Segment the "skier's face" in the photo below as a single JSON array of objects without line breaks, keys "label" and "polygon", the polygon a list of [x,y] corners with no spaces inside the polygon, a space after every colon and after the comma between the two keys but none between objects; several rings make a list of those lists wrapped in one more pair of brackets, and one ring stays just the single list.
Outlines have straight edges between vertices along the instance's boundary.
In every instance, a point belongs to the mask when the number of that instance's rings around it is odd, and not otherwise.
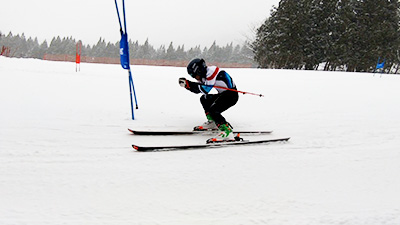
[{"label": "skier's face", "polygon": [[196,75],[195,78],[196,80],[201,81],[201,76],[200,75]]}]

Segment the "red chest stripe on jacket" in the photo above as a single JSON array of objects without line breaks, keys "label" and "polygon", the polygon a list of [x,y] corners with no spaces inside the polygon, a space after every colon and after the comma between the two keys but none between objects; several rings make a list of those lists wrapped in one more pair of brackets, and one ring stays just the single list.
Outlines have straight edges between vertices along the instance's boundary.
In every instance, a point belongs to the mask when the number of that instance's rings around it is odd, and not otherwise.
[{"label": "red chest stripe on jacket", "polygon": [[211,76],[206,79],[208,80],[213,80],[218,73],[219,72],[219,68],[217,67],[214,72]]}]

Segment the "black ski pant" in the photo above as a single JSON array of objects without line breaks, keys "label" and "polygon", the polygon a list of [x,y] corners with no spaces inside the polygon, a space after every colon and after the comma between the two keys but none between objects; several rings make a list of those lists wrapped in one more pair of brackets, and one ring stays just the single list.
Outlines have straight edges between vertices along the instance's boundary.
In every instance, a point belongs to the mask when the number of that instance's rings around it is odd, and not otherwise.
[{"label": "black ski pant", "polygon": [[225,118],[220,114],[236,104],[239,98],[239,94],[237,92],[231,91],[224,91],[224,92],[217,94],[213,94],[203,95],[200,99],[202,105],[207,116],[207,114],[209,114],[217,125],[226,124],[227,122]]}]

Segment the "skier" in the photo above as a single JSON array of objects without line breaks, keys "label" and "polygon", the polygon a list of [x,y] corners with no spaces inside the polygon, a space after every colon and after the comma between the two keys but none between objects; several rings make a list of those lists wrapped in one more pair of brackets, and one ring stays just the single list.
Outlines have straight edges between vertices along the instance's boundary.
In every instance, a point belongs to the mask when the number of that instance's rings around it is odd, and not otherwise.
[{"label": "skier", "polygon": [[[179,85],[196,94],[200,93],[204,94],[200,97],[200,101],[204,109],[207,120],[203,125],[194,127],[194,130],[220,130],[219,134],[214,138],[209,139],[208,142],[212,142],[231,141],[235,140],[233,133],[232,127],[221,114],[223,112],[236,104],[239,97],[237,92],[224,89],[222,88],[227,88],[237,90],[236,86],[229,74],[223,70],[221,70],[216,66],[207,66],[204,59],[195,58],[187,65],[187,71],[189,75],[197,80],[199,82],[193,82],[183,78],[179,78]],[[213,87],[217,90],[218,94],[209,94],[209,93]]]}]

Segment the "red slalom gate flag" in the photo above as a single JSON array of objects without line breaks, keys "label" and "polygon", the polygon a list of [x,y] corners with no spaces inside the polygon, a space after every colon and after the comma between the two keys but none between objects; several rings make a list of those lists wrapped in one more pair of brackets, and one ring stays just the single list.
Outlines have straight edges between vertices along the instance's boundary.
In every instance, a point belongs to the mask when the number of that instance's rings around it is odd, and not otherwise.
[{"label": "red slalom gate flag", "polygon": [[80,60],[80,56],[78,53],[76,56],[76,63],[79,64],[80,64],[81,58]]},{"label": "red slalom gate flag", "polygon": [[76,73],[78,70],[78,63],[79,65],[79,72],[80,70],[81,54],[82,46],[82,42],[80,41],[78,41],[76,45]]}]

